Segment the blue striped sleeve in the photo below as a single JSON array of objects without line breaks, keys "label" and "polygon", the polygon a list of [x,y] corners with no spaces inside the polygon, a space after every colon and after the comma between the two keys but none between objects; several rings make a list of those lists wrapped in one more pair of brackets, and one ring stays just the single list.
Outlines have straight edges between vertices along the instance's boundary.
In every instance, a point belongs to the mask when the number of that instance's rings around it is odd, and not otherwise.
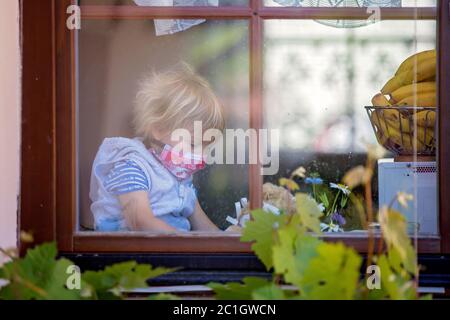
[{"label": "blue striped sleeve", "polygon": [[137,191],[149,190],[149,183],[147,177],[143,171],[134,161],[130,160],[124,160],[116,162],[104,181],[104,186],[107,191],[115,195],[119,195]]}]

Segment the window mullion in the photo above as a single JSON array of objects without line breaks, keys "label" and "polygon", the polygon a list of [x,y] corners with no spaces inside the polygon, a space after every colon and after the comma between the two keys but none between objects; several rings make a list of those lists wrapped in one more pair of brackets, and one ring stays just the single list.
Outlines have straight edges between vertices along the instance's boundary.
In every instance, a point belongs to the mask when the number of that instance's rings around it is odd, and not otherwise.
[{"label": "window mullion", "polygon": [[[260,3],[260,0],[251,0],[251,5],[254,13],[251,19],[250,29],[250,128],[258,130],[262,128],[263,124],[263,103],[262,101],[263,93],[263,19],[258,15]],[[261,163],[259,155],[259,135],[257,134],[254,140],[250,137],[250,149],[257,151],[257,164],[250,164],[249,173],[249,186],[250,206],[252,209],[262,207],[262,187],[263,181],[261,173]]]}]

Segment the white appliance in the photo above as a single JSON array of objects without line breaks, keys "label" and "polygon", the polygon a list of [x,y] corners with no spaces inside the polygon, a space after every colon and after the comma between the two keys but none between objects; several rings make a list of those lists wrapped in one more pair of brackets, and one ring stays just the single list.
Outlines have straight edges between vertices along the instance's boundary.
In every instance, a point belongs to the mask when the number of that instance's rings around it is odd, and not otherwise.
[{"label": "white appliance", "polygon": [[420,234],[427,234],[438,235],[438,229],[437,191],[436,170],[436,162],[394,162],[394,159],[379,159],[378,164],[379,194],[379,204],[380,208],[385,205],[389,206],[396,197],[398,192],[402,191],[413,195],[414,199],[409,204],[408,209],[403,208],[396,200],[392,208],[404,214],[410,226],[417,227]]}]

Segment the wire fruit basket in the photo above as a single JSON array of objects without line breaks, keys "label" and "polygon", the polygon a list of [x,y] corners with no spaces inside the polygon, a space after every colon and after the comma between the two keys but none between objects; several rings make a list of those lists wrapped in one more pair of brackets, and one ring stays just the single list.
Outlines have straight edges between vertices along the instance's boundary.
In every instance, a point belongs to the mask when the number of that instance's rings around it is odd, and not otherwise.
[{"label": "wire fruit basket", "polygon": [[436,108],[432,107],[391,106],[365,106],[367,112],[377,139],[380,144],[397,156],[408,156],[412,155],[427,156],[435,156],[436,152],[436,136],[435,132],[436,124]]}]

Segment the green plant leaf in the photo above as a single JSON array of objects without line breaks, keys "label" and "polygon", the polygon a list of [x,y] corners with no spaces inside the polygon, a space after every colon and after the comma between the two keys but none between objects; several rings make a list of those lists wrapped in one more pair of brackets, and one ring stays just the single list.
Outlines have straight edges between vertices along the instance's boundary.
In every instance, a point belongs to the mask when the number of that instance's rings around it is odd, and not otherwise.
[{"label": "green plant leaf", "polygon": [[302,225],[308,230],[318,233],[320,233],[320,217],[323,215],[319,208],[317,202],[308,195],[304,193],[297,193],[296,196],[297,212],[300,216]]},{"label": "green plant leaf", "polygon": [[83,281],[95,292],[95,296],[99,299],[117,299],[122,297],[122,290],[127,290],[131,289],[148,287],[147,280],[154,278],[167,273],[175,271],[177,269],[169,269],[160,267],[153,269],[150,265],[144,264],[139,264],[135,261],[129,261],[106,267],[104,270],[98,271],[88,271],[82,274]]},{"label": "green plant leaf", "polygon": [[8,285],[0,289],[0,299],[37,300],[67,300],[80,299],[80,290],[70,290],[66,288],[66,283],[68,276],[66,272],[68,267],[74,263],[66,259],[62,259],[56,260],[57,250],[55,243],[47,243],[28,250],[24,259],[15,259],[4,265],[0,270],[1,278],[10,281]]},{"label": "green plant leaf", "polygon": [[216,299],[223,300],[249,300],[253,299],[253,292],[260,288],[266,287],[271,285],[270,281],[266,279],[257,277],[247,277],[243,279],[243,283],[232,282],[225,284],[217,283],[213,282],[206,285],[214,291],[216,295]]},{"label": "green plant leaf", "polygon": [[341,209],[345,208],[345,205],[346,207],[348,201],[348,197],[344,195],[341,196],[340,205]]},{"label": "green plant leaf", "polygon": [[272,253],[272,248],[276,231],[283,223],[286,219],[286,215],[278,215],[262,210],[255,210],[251,212],[253,220],[248,221],[243,229],[241,240],[245,242],[255,241],[252,245],[252,249],[258,257],[264,264],[268,270],[273,266]]},{"label": "green plant leaf", "polygon": [[393,254],[398,253],[400,260],[399,264],[402,264],[407,271],[415,275],[417,271],[417,260],[416,253],[407,234],[407,223],[405,217],[400,212],[384,207],[380,210],[379,219],[384,239],[388,247],[388,251],[394,251]]},{"label": "green plant leaf", "polygon": [[177,296],[172,294],[163,293],[158,294],[150,295],[148,298],[148,300],[179,300],[181,299]]},{"label": "green plant leaf", "polygon": [[[273,246],[273,264],[275,273],[284,275],[284,279],[288,282],[292,283],[296,283],[299,277],[298,272],[297,262],[295,258],[295,242],[297,238],[299,233],[295,225],[292,221],[288,224],[279,229],[278,234],[278,238],[276,242]],[[291,219],[299,219],[299,215],[294,215]]]},{"label": "green plant leaf", "polygon": [[300,287],[304,272],[310,261],[317,253],[316,248],[322,241],[315,237],[300,234],[294,224],[289,224],[289,225],[279,230],[278,236],[279,238],[278,243],[273,246],[273,253],[274,269],[277,274],[283,274],[286,282]]},{"label": "green plant leaf", "polygon": [[321,201],[325,208],[328,208],[330,204],[326,193],[324,192],[322,193],[320,193],[319,196],[320,201]]},{"label": "green plant leaf", "polygon": [[391,265],[389,259],[386,255],[382,255],[377,258],[377,264],[380,268],[381,280],[381,288],[385,294],[384,295],[385,298],[396,300],[415,299],[416,295],[413,281],[411,281],[409,274],[401,273],[397,273]]},{"label": "green plant leaf", "polygon": [[354,298],[358,284],[362,259],[353,249],[345,247],[342,243],[324,243],[317,246],[317,256],[311,259],[304,273],[300,288],[302,297],[306,299],[350,299]]},{"label": "green plant leaf", "polygon": [[287,298],[287,297],[283,289],[273,283],[271,283],[271,284],[257,288],[252,293],[252,298],[255,300],[283,300]]}]

